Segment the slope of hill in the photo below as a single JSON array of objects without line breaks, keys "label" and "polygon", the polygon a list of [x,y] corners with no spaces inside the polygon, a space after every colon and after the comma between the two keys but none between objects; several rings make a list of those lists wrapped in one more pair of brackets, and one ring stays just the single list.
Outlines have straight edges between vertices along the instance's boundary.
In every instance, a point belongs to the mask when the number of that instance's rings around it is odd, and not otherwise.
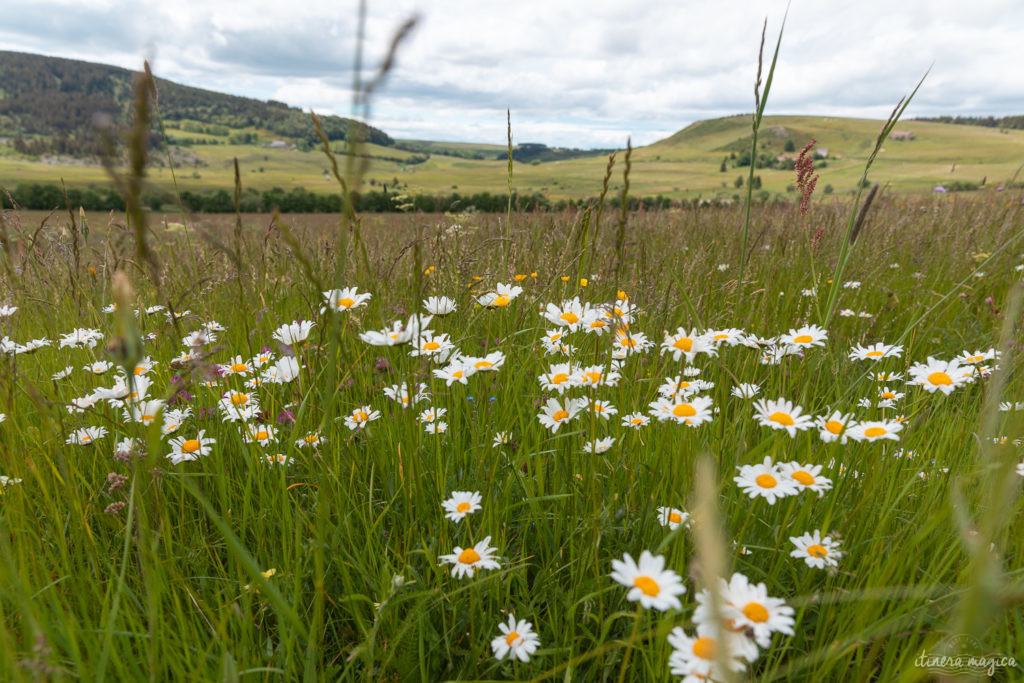
[{"label": "slope of hill", "polygon": [[[0,51],[0,135],[10,138],[23,153],[38,154],[49,153],[84,156],[96,153],[96,132],[94,118],[98,113],[105,113],[124,124],[131,104],[133,75],[129,70],[111,66],[24,53]],[[294,142],[305,141],[311,145],[319,143],[308,113],[276,101],[267,102],[194,88],[157,78],[160,112],[165,122],[201,122],[200,131],[227,138],[235,130],[259,131]],[[344,140],[353,121],[342,117],[324,116],[321,121],[329,139]],[[364,138],[376,144],[390,146],[394,141],[380,129],[364,126]]]},{"label": "slope of hill", "polygon": [[[632,150],[631,196],[732,199],[743,192],[752,161],[760,192],[795,196],[793,161],[798,151],[814,138],[820,192],[840,193],[854,189],[883,122],[876,120],[813,116],[764,116],[756,158],[750,159],[750,115],[737,115],[693,123],[664,140]],[[165,193],[172,187],[168,155],[181,190],[207,194],[233,185],[233,159],[238,158],[247,191],[300,188],[321,194],[338,191],[306,113],[282,104],[224,95],[159,80],[160,106],[167,136],[153,143],[167,149],[151,155],[150,189]],[[111,111],[124,118],[131,95],[131,72],[113,67],[0,51],[0,188],[30,183],[53,184],[63,179],[69,187],[103,189],[110,183],[100,164],[76,153],[76,145],[88,141],[94,111]],[[931,191],[937,184],[955,190],[998,186],[1015,177],[1024,161],[1024,130],[908,119],[897,126],[907,139],[888,139],[871,172],[869,181],[882,183],[894,190]],[[367,127],[370,142],[358,150],[367,159],[364,190],[387,188],[389,193],[445,195],[505,194],[508,180],[505,139],[490,144],[394,140],[382,131]],[[534,146],[536,154],[524,163],[529,145],[520,145],[515,155],[513,189],[522,195],[540,193],[555,201],[594,197],[600,192],[608,154]],[[346,153],[347,118],[324,117],[335,152]],[[622,187],[623,151],[619,151],[610,187],[614,196]]]}]

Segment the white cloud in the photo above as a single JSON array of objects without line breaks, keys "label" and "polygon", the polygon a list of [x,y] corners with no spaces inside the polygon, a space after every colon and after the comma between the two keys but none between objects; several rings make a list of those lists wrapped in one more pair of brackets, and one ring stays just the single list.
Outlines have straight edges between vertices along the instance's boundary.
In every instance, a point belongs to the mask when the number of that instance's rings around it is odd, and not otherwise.
[{"label": "white cloud", "polygon": [[[515,139],[567,146],[622,146],[631,133],[635,144],[647,144],[699,118],[752,110],[753,82],[762,22],[769,17],[765,59],[770,59],[786,0],[699,0],[685,3],[560,0],[517,4],[490,0],[395,0],[368,4],[365,65],[372,69],[384,55],[395,27],[414,12],[420,16],[419,25],[400,50],[397,65],[374,101],[374,123],[395,136],[505,142],[505,108],[512,109]],[[275,0],[216,2],[186,0],[158,5],[117,0],[69,3],[65,0],[8,0],[0,41],[5,47],[133,67],[153,53],[156,74],[192,85],[263,98],[274,98],[325,113],[349,114],[357,5],[319,0],[285,4]],[[1024,84],[1015,71],[1024,58],[1024,19],[1016,0],[979,0],[969,3],[950,0],[869,0],[839,4],[795,0],[790,10],[768,108],[771,113],[818,113],[883,117],[933,63],[932,71],[907,114],[1024,114]]]}]

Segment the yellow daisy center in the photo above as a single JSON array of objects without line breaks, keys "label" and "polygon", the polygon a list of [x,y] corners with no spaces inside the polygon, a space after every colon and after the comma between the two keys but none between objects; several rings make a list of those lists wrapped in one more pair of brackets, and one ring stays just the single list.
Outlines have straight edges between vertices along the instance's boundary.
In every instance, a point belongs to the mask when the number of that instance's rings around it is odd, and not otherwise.
[{"label": "yellow daisy center", "polygon": [[895,399],[896,395],[892,392],[884,392],[881,394],[881,398],[886,399]]},{"label": "yellow daisy center", "polygon": [[232,395],[230,399],[231,403],[235,405],[243,405],[249,401],[248,396],[244,394],[238,393]]},{"label": "yellow daisy center", "polygon": [[762,488],[774,488],[777,484],[776,478],[770,474],[764,473],[757,476],[755,479],[757,485]]},{"label": "yellow daisy center", "polygon": [[559,316],[561,320],[563,320],[570,324],[575,324],[579,321],[579,317],[574,313],[569,311],[563,313]]},{"label": "yellow daisy center", "polygon": [[142,422],[147,424],[155,419],[155,415],[146,414],[141,417]]},{"label": "yellow daisy center", "polygon": [[693,338],[683,337],[685,338],[678,339],[673,343],[673,347],[674,347],[685,352],[690,352],[692,348],[693,344]]},{"label": "yellow daisy center", "polygon": [[452,373],[452,377],[458,379],[462,379],[463,375],[464,374],[462,370],[459,370]]},{"label": "yellow daisy center", "polygon": [[634,579],[634,586],[640,589],[645,595],[653,597],[659,595],[660,591],[660,587],[654,579],[646,576],[639,576]]},{"label": "yellow daisy center", "polygon": [[870,427],[865,430],[865,436],[870,437],[877,437],[886,434],[886,430],[881,427]]},{"label": "yellow daisy center", "polygon": [[605,327],[606,325],[607,324],[602,321],[598,320],[594,320],[590,325],[591,330],[592,329],[596,329]]},{"label": "yellow daisy center", "polygon": [[802,335],[796,336],[793,340],[794,343],[803,344],[811,343],[813,339],[812,336],[804,334]]},{"label": "yellow daisy center", "polygon": [[828,552],[826,548],[819,544],[814,544],[807,547],[807,552],[810,556],[817,557],[821,558],[827,556]]},{"label": "yellow daisy center", "polygon": [[352,307],[355,303],[353,299],[345,297],[338,300],[337,304],[339,308],[345,308],[347,309]]},{"label": "yellow daisy center", "polygon": [[710,661],[715,659],[717,649],[715,640],[705,636],[697,639],[693,644],[692,649],[694,654],[698,657],[704,660]]},{"label": "yellow daisy center", "polygon": [[437,342],[433,341],[429,341],[423,345],[423,349],[429,351],[437,350],[441,345]]},{"label": "yellow daisy center", "polygon": [[319,441],[319,436],[314,434],[309,434],[311,435],[307,435],[304,439],[306,443],[315,443]]},{"label": "yellow daisy center", "polygon": [[792,473],[791,477],[802,485],[809,486],[813,485],[815,481],[814,477],[808,472],[803,470],[799,470]]},{"label": "yellow daisy center", "polygon": [[637,343],[635,340],[629,337],[623,337],[619,340],[621,345],[627,347],[635,347]]},{"label": "yellow daisy center", "polygon": [[729,334],[717,334],[712,338],[717,341],[721,341],[729,338]]},{"label": "yellow daisy center", "polygon": [[792,426],[795,424],[791,415],[784,412],[774,412],[768,418],[768,420],[785,426]]},{"label": "yellow daisy center", "polygon": [[482,360],[475,363],[474,367],[477,369],[485,369],[493,367],[493,363],[485,360]]},{"label": "yellow daisy center", "polygon": [[643,419],[639,417],[638,417],[631,419],[631,424],[636,425],[642,424],[643,423]]},{"label": "yellow daisy center", "polygon": [[142,375],[145,371],[146,373],[146,368],[143,366],[136,366],[133,370],[133,374],[137,376]]},{"label": "yellow daisy center", "polygon": [[827,431],[831,432],[830,433],[838,435],[842,431],[844,426],[841,422],[835,420],[831,420],[826,422],[825,426]]},{"label": "yellow daisy center", "polygon": [[260,441],[269,439],[269,434],[266,430],[261,430],[256,433],[254,438]]},{"label": "yellow daisy center", "polygon": [[593,384],[596,384],[601,381],[602,375],[600,372],[595,371],[591,372],[585,373],[585,377]]},{"label": "yellow daisy center", "polygon": [[563,420],[568,419],[569,415],[567,411],[563,410],[558,410],[553,414],[552,418],[555,422],[559,422]]},{"label": "yellow daisy center", "polygon": [[697,411],[695,409],[691,404],[684,404],[675,405],[672,411],[675,416],[680,417],[691,417],[695,415]]},{"label": "yellow daisy center", "polygon": [[568,374],[564,373],[557,373],[552,376],[552,384],[560,384],[566,382],[569,378]]},{"label": "yellow daisy center", "polygon": [[952,381],[949,375],[944,372],[934,372],[929,374],[927,379],[930,384],[935,385],[951,385]]},{"label": "yellow daisy center", "polygon": [[865,354],[868,357],[878,357],[883,355],[883,352],[878,350],[872,350],[874,351],[870,351]]},{"label": "yellow daisy center", "polygon": [[239,373],[244,372],[248,369],[246,365],[242,363],[235,363],[229,368],[234,372]]},{"label": "yellow daisy center", "polygon": [[508,646],[512,646],[515,641],[520,638],[520,634],[515,631],[511,631],[506,637],[505,641]]},{"label": "yellow daisy center", "polygon": [[472,564],[481,560],[480,555],[472,548],[467,548],[462,551],[458,557],[458,562],[465,564]]},{"label": "yellow daisy center", "polygon": [[492,303],[493,306],[498,307],[503,307],[507,306],[510,302],[510,298],[505,295],[497,295]]},{"label": "yellow daisy center", "polygon": [[668,518],[670,522],[674,524],[678,524],[682,522],[682,517],[679,513],[675,512],[670,512]]},{"label": "yellow daisy center", "polygon": [[761,604],[756,602],[752,602],[743,607],[743,614],[751,621],[757,623],[762,623],[769,620],[769,614],[767,609]]},{"label": "yellow daisy center", "polygon": [[199,440],[195,439],[189,439],[182,443],[181,449],[183,453],[192,453],[199,450],[201,446]]},{"label": "yellow daisy center", "polygon": [[465,513],[471,508],[471,504],[467,502],[461,502],[456,506],[456,511],[460,513]]},{"label": "yellow daisy center", "polygon": [[353,412],[353,421],[362,422],[368,420],[368,415],[365,411],[360,410]]}]

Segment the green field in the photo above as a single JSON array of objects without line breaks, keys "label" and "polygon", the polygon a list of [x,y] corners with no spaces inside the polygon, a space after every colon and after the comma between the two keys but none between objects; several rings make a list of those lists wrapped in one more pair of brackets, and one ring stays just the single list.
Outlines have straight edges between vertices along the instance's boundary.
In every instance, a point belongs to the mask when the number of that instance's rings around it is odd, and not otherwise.
[{"label": "green field", "polygon": [[[900,122],[897,130],[914,132],[913,141],[887,140],[869,178],[898,191],[931,191],[935,186],[955,183],[996,186],[1014,179],[1024,160],[1024,131],[915,121]],[[696,123],[665,140],[633,150],[630,183],[633,196],[729,198],[743,193],[732,185],[739,175],[746,179],[747,167],[736,168],[730,160],[724,173],[719,171],[722,159],[749,148],[749,116],[738,116]],[[239,158],[243,186],[261,190],[301,186],[320,193],[336,191],[336,184],[328,176],[329,164],[321,150],[303,151],[248,145],[217,144],[183,147],[187,160],[179,161],[175,170],[180,189],[200,192],[233,187],[233,158]],[[413,194],[507,192],[507,161],[470,159],[444,154],[454,151],[495,155],[504,147],[406,140],[426,150],[430,158],[421,164],[407,161],[420,153],[367,144],[361,152],[371,158],[364,177],[364,190],[397,183],[402,192]],[[837,194],[854,189],[883,123],[879,121],[833,117],[766,116],[762,124],[760,151],[774,155],[782,154],[785,142],[790,139],[798,150],[813,138],[828,151],[827,167],[820,169],[819,193],[828,185]],[[592,197],[599,194],[607,160],[604,156],[514,166],[513,188],[521,194],[543,193],[554,200]],[[69,186],[105,185],[109,180],[101,166],[79,162],[63,165],[17,158],[9,148],[0,147],[0,186],[12,187],[19,183],[51,183],[62,177]],[[758,169],[764,191],[793,195],[794,171]],[[171,170],[164,165],[150,169],[149,182],[158,189],[171,189]],[[612,189],[617,189],[625,151],[620,151]],[[169,128],[170,136],[204,137]],[[253,130],[269,141],[267,133]],[[153,162],[165,162],[157,155]]]},{"label": "green field", "polygon": [[[921,656],[985,654],[1001,680],[1018,680],[1024,655],[1024,441],[1023,196],[1014,189],[956,197],[880,196],[845,258],[850,199],[812,200],[805,223],[794,203],[755,203],[748,235],[741,205],[605,215],[598,225],[579,212],[464,216],[377,214],[339,225],[339,216],[203,216],[157,220],[136,234],[121,215],[52,216],[4,212],[0,269],[0,676],[5,680],[445,681],[450,680],[669,681],[685,675],[757,681],[930,680],[939,675]],[[427,297],[450,296],[457,310],[396,339]],[[686,164],[691,151],[669,142],[637,152],[638,165]],[[619,566],[647,552],[664,560],[664,568]],[[283,327],[312,322],[304,339],[283,336]],[[386,394],[402,382],[413,389],[405,403]],[[358,288],[324,299],[325,289]],[[91,328],[96,344],[75,342]]]}]

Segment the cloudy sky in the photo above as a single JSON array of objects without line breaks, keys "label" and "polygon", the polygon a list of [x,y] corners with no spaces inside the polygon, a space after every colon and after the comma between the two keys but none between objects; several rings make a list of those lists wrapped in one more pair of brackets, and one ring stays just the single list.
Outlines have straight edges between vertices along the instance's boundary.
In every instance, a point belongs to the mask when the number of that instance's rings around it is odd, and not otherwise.
[{"label": "cloudy sky", "polygon": [[[376,67],[402,20],[416,14],[419,23],[400,49],[396,66],[372,103],[371,122],[396,137],[505,143],[505,108],[511,109],[515,141],[579,147],[621,147],[630,135],[635,145],[653,142],[698,119],[750,111],[761,24],[767,17],[769,52],[788,6],[785,0],[519,0],[369,0],[366,21],[365,66]],[[350,114],[358,7],[356,0],[163,0],[4,0],[0,47],[137,68],[149,56],[157,75],[185,84],[264,99],[272,98],[321,113]],[[1024,17],[1020,0],[792,0],[768,112],[885,117],[899,98],[933,65],[908,115],[961,114],[1024,114]]]}]

